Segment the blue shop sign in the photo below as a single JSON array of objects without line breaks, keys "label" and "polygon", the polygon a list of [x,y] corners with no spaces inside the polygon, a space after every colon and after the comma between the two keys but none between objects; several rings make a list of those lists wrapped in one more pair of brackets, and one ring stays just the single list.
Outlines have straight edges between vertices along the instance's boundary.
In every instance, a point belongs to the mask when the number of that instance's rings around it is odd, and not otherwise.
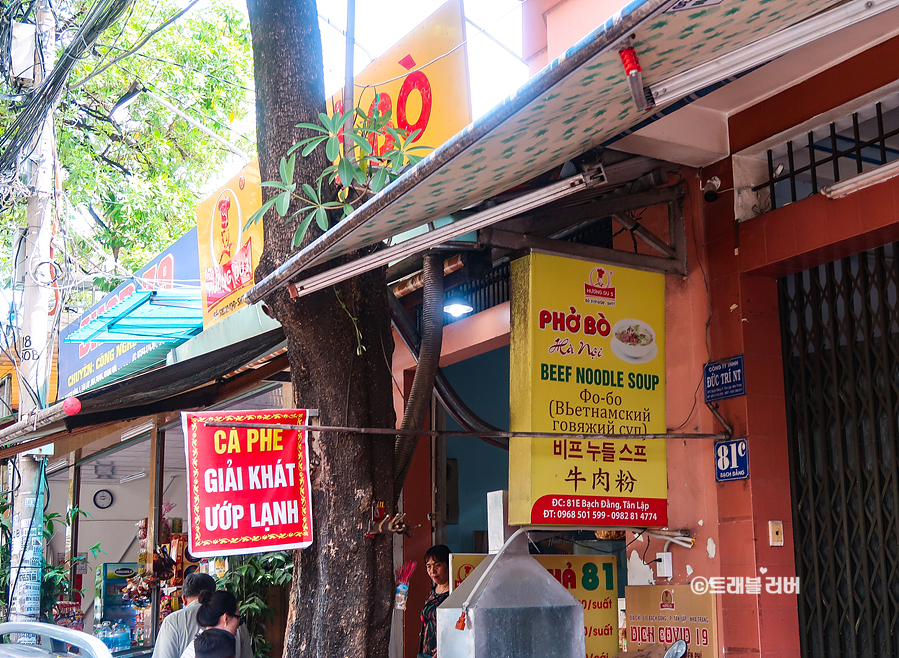
[{"label": "blue shop sign", "polygon": [[715,476],[717,482],[745,479],[749,477],[748,443],[746,437],[723,441],[714,443],[715,453]]},{"label": "blue shop sign", "polygon": [[745,395],[745,387],[743,355],[739,355],[726,360],[707,363],[704,367],[704,386],[706,403]]},{"label": "blue shop sign", "polygon": [[147,290],[199,289],[199,272],[197,230],[193,228],[137,272],[134,277],[122,283],[76,320],[60,331],[58,354],[58,369],[59,373],[58,398],[62,399],[165,361],[165,353],[173,346],[165,340],[141,342],[133,341],[115,344],[93,343],[76,344],[65,340],[73,333],[136,292]]}]

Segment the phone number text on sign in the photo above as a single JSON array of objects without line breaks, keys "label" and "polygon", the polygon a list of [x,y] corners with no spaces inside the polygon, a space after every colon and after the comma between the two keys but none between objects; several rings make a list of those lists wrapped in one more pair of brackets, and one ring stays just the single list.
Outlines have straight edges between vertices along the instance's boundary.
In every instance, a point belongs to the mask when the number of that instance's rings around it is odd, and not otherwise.
[{"label": "phone number text on sign", "polygon": [[667,522],[667,503],[665,499],[629,498],[616,497],[555,495],[557,496],[543,496],[536,501],[532,509],[532,522],[545,524],[580,525],[587,521],[607,525],[630,523],[654,527],[664,526]]},{"label": "phone number text on sign", "polygon": [[311,494],[308,474],[307,433],[269,425],[303,425],[306,421],[306,410],[261,410],[243,412],[225,411],[182,414],[189,487],[188,492],[190,552],[197,557],[203,557],[304,548],[312,543]]}]

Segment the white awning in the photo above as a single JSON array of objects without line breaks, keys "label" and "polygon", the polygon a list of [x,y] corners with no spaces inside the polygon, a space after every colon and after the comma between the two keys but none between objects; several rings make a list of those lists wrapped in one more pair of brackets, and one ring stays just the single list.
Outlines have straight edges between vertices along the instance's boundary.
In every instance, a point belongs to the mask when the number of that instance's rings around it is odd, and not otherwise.
[{"label": "white awning", "polygon": [[[637,110],[618,52],[620,47],[633,46],[638,56],[645,87],[658,89],[659,84],[796,24],[838,3],[831,0],[728,0],[701,2],[694,0],[636,0],[532,78],[514,94],[435,151],[350,215],[302,250],[251,289],[245,297],[250,303],[297,279],[297,275],[310,266],[384,240],[479,203],[570,160],[641,122],[648,115]],[[374,256],[296,283],[301,295],[383,264],[385,256]],[[421,251],[478,227],[466,218],[456,230],[453,224],[415,238],[414,250]],[[411,248],[404,243],[385,249],[387,260],[395,260]],[[485,226],[508,217],[507,213],[496,212],[482,218]],[[578,176],[562,182],[582,189],[591,182]],[[723,70],[717,79],[712,71],[709,84],[734,74]],[[547,196],[548,188],[530,194]]]}]

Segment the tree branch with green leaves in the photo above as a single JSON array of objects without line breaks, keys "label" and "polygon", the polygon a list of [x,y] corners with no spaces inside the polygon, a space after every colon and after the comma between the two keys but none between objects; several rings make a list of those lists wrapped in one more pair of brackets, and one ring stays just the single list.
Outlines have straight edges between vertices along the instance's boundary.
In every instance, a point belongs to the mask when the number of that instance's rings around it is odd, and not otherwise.
[{"label": "tree branch with green leaves", "polygon": [[[417,130],[411,132],[390,126],[391,111],[380,114],[376,108],[372,115],[367,115],[360,107],[342,114],[319,113],[320,124],[300,123],[296,127],[317,133],[294,144],[281,159],[279,168],[280,180],[264,181],[261,186],[275,189],[279,192],[266,201],[247,221],[245,229],[258,222],[272,208],[288,222],[302,216],[291,243],[294,248],[300,246],[313,220],[323,232],[352,213],[360,205],[398,177],[405,169],[418,163],[423,158],[416,153],[431,147],[413,145],[422,132]],[[325,168],[318,177],[316,188],[308,183],[297,184],[294,180],[297,151],[304,159],[322,146],[325,150],[325,155],[333,164]],[[322,195],[322,184],[337,185],[337,201],[326,201],[329,195]],[[348,141],[355,145],[351,156],[343,154],[340,147],[341,141]],[[374,146],[382,136],[385,140],[383,147],[376,151]],[[358,124],[354,121],[350,130],[346,127],[351,116],[359,120]],[[300,205],[290,213],[291,201],[298,201]]]}]

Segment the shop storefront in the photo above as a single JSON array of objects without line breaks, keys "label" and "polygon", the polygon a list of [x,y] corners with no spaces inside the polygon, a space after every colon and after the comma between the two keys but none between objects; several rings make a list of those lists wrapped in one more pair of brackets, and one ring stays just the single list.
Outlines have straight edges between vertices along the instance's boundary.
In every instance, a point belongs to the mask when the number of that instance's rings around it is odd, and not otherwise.
[{"label": "shop storefront", "polygon": [[[406,480],[402,511],[412,536],[397,537],[397,564],[420,559],[432,543],[447,543],[454,553],[453,582],[473,573],[491,545],[487,493],[509,491],[505,523],[530,527],[531,550],[562,587],[600,616],[584,625],[596,656],[684,639],[693,655],[821,655],[844,639],[847,655],[888,654],[897,615],[893,600],[878,593],[894,588],[896,409],[895,354],[899,179],[891,173],[899,152],[896,89],[899,43],[893,33],[870,24],[733,82],[734,96],[714,96],[694,114],[672,112],[667,133],[624,134],[636,125],[633,101],[612,48],[628,34],[595,34],[601,45],[577,43],[577,29],[546,37],[560,22],[545,23],[543,45],[567,54],[542,77],[398,183],[390,200],[376,198],[358,217],[346,219],[322,250],[302,249],[281,280],[253,287],[259,297],[293,277],[298,296],[382,265],[413,326],[424,294],[415,288],[423,250],[442,250],[448,289],[465,294],[474,313],[457,321],[446,318],[441,359],[444,381]],[[217,242],[235,207],[216,198],[203,212],[214,219],[198,241],[211,254],[200,278],[220,286],[202,299],[205,334],[171,351],[166,367],[83,394],[84,412],[65,421],[65,431],[81,431],[57,444],[66,463],[50,468],[51,501],[71,492],[98,520],[83,520],[75,552],[91,545],[92,523],[110,521],[109,563],[139,563],[139,523],[146,515],[150,544],[164,543],[163,503],[186,504],[177,411],[227,405],[291,406],[279,333],[252,309],[232,309],[222,260],[240,269],[255,237]],[[337,253],[393,238],[437,216],[443,223],[409,239],[398,240],[349,266],[303,278],[303,268]],[[394,655],[415,656],[420,628],[417,608],[427,595],[429,582],[421,568],[413,575]],[[416,367],[415,343],[400,330],[392,365],[400,418]],[[779,16],[757,21],[768,32],[826,7],[791,5],[789,17],[773,3],[744,3]],[[651,29],[673,29],[692,19],[687,12],[666,15]],[[610,89],[590,86],[597,70],[614,67]],[[615,126],[586,109],[618,109]],[[251,316],[258,320],[250,332],[225,331]],[[696,20],[713,21],[719,5],[709,5]],[[155,429],[126,438],[149,418]],[[31,446],[56,440],[49,434],[28,439]],[[692,34],[693,53],[705,45]]]},{"label": "shop storefront", "polygon": [[[227,560],[193,558],[187,547],[187,472],[181,422],[175,413],[173,421],[155,428],[153,419],[144,419],[81,448],[80,455],[56,455],[50,462],[48,477],[50,513],[64,514],[71,498],[88,515],[80,518],[70,535],[76,543],[70,550],[86,557],[86,562],[78,565],[75,586],[85,592],[77,599],[84,615],[84,630],[97,633],[103,623],[124,620],[129,627],[134,647],[150,647],[160,620],[180,606],[180,589],[184,576],[197,570],[219,576],[227,572]],[[275,382],[263,383],[252,392],[222,404],[230,410],[273,409],[289,406],[289,385]],[[61,564],[65,559],[69,535],[59,531],[48,543],[48,550]],[[156,546],[163,550],[151,550],[148,501],[159,502]],[[94,557],[90,547],[104,551]]]},{"label": "shop storefront", "polygon": [[[259,205],[258,170],[253,162],[197,209],[198,225],[61,331],[58,362],[60,403],[45,410],[36,422],[16,424],[4,430],[8,444],[2,457],[53,444],[54,453],[43,461],[49,522],[54,525],[45,553],[48,567],[66,575],[73,591],[54,605],[55,622],[93,632],[114,650],[151,651],[162,618],[181,606],[180,588],[186,575],[197,570],[234,579],[233,567],[241,561],[194,557],[189,550],[187,473],[181,411],[226,408],[230,410],[278,409],[293,405],[282,330],[276,322],[240,302],[262,250],[261,227],[244,231],[244,221]],[[275,647],[283,641],[283,615],[266,629]],[[283,609],[283,591],[270,592]]]}]

